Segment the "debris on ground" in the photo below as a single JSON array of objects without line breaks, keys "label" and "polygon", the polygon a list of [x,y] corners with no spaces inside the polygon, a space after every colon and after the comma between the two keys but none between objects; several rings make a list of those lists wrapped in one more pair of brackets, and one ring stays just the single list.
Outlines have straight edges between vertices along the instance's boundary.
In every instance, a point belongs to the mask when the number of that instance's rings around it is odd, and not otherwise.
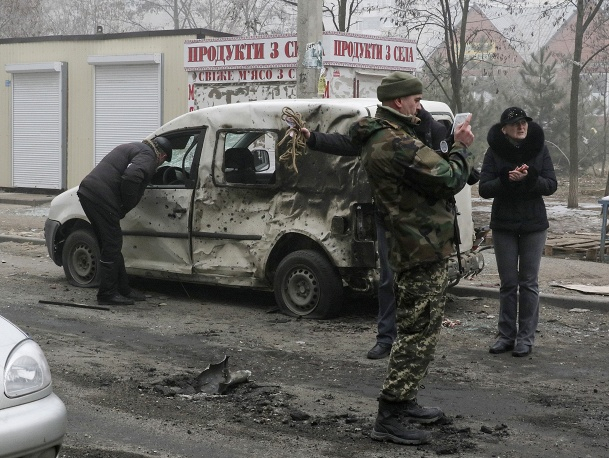
[{"label": "debris on ground", "polygon": [[252,371],[246,370],[242,370],[230,372],[228,368],[228,356],[225,356],[219,363],[211,364],[202,372],[196,378],[195,388],[197,392],[205,392],[211,394],[224,394],[230,386],[248,381]]},{"label": "debris on ground", "polygon": [[453,328],[456,326],[461,325],[461,324],[460,320],[456,320],[444,319],[441,326],[449,328]]}]

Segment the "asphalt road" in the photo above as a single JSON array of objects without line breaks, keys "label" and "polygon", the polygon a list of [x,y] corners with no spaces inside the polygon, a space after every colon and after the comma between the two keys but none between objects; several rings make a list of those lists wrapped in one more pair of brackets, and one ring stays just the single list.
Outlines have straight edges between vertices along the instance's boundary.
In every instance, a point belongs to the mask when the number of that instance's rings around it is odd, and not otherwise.
[{"label": "asphalt road", "polygon": [[[379,392],[387,360],[375,361],[364,358],[375,336],[375,301],[352,302],[339,319],[326,321],[299,320],[276,314],[272,294],[135,279],[134,284],[148,295],[147,301],[132,306],[100,310],[39,303],[45,301],[95,305],[95,291],[69,287],[61,269],[49,260],[42,245],[0,242],[0,313],[24,328],[40,343],[51,365],[55,390],[67,405],[69,420],[62,458],[219,457],[400,457],[449,455],[463,457],[599,457],[609,455],[608,364],[609,319],[606,311],[592,309],[576,311],[543,303],[534,354],[526,358],[488,354],[488,346],[494,341],[497,307],[495,299],[476,296],[456,298],[447,304],[446,323],[431,369],[418,396],[421,404],[441,406],[447,414],[447,423],[422,427],[432,432],[433,443],[419,447],[406,447],[372,441],[368,435],[374,420]],[[237,385],[221,395],[208,388],[193,392],[194,381],[209,366],[227,356],[230,370],[251,370],[249,381]]]},{"label": "asphalt road", "polygon": [[[293,319],[276,314],[272,294],[134,279],[136,286],[147,293],[148,300],[135,306],[105,310],[65,307],[64,302],[95,306],[95,291],[69,287],[61,270],[48,259],[41,232],[46,202],[33,205],[21,202],[0,205],[0,313],[21,326],[41,344],[52,367],[55,390],[68,406],[69,422],[62,458],[217,457],[357,457],[450,455],[462,457],[592,457],[609,455],[608,366],[608,301],[604,296],[588,295],[553,286],[557,284],[605,285],[609,274],[609,264],[556,257],[543,257],[540,275],[541,316],[534,353],[528,358],[488,354],[488,347],[495,339],[498,281],[492,250],[485,251],[486,267],[482,273],[453,287],[446,313],[447,322],[432,367],[419,396],[420,403],[444,407],[448,423],[423,427],[433,432],[433,443],[423,447],[404,447],[374,442],[368,436],[375,415],[376,400],[387,362],[366,360],[365,355],[375,339],[375,301],[352,302],[339,319],[321,322]],[[222,360],[228,355],[231,370],[251,370],[250,380],[221,395],[211,392],[192,392],[193,380],[207,367]]]}]

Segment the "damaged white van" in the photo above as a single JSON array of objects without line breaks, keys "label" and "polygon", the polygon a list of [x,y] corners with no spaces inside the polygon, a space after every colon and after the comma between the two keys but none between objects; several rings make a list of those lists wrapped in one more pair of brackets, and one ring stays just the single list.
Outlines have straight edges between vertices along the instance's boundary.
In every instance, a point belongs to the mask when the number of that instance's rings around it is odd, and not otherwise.
[{"label": "damaged white van", "polygon": [[[306,149],[302,155],[291,156],[290,138],[282,142],[289,127],[284,114],[285,107],[297,113],[310,130],[346,133],[350,125],[360,117],[375,114],[377,99],[286,99],[232,104],[206,108],[188,113],[164,125],[150,136],[162,135],[172,141],[173,161],[160,167],[139,204],[121,222],[124,237],[123,252],[128,273],[149,278],[272,290],[281,311],[287,314],[312,318],[328,318],[340,313],[346,288],[358,292],[375,293],[378,261],[375,246],[375,228],[371,192],[359,158],[337,156]],[[63,267],[68,281],[73,285],[90,287],[99,285],[99,247],[73,188],[53,199],[45,226],[45,236],[49,254],[56,264]],[[474,230],[471,214],[470,187],[466,187],[457,197],[461,235],[461,273],[455,257],[450,264],[450,281],[456,283],[460,277],[476,274],[484,267],[483,256],[472,249]],[[454,117],[446,104],[425,101],[424,106],[438,120],[450,123]]]}]

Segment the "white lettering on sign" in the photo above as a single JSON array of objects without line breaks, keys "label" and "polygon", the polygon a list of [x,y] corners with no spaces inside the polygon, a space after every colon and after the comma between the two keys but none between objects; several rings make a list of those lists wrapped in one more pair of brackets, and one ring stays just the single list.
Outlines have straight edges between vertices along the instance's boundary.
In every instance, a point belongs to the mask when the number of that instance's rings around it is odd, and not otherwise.
[{"label": "white lettering on sign", "polygon": [[258,82],[281,81],[294,81],[296,78],[296,68],[273,68],[251,69],[247,69],[231,70],[209,70],[193,72],[192,77],[194,84],[207,83],[221,83],[230,82],[234,83],[245,82]]},{"label": "white lettering on sign", "polygon": [[219,82],[234,81],[234,76],[233,71],[227,70],[210,70],[206,71],[195,73],[195,80],[199,82]]},{"label": "white lettering on sign", "polygon": [[239,68],[244,67],[257,67],[286,66],[295,65],[297,57],[297,38],[290,36],[272,36],[268,37],[209,40],[190,40],[185,43],[185,69],[189,71],[206,69],[217,67]]},{"label": "white lettering on sign", "polygon": [[[296,67],[298,58],[297,36],[263,36],[261,37],[251,37],[227,38],[212,40],[186,40],[184,51],[184,68],[190,72],[201,72],[219,68],[232,70],[245,68],[258,70],[250,75],[246,81],[257,80],[261,81],[276,78],[275,69]],[[337,32],[324,32],[322,43],[322,66],[372,68],[386,70],[414,70],[416,66],[416,42],[412,40],[349,34]],[[271,73],[259,72],[264,68],[272,69]],[[220,79],[208,81],[228,81]],[[215,77],[221,78],[223,74],[219,74]]]}]

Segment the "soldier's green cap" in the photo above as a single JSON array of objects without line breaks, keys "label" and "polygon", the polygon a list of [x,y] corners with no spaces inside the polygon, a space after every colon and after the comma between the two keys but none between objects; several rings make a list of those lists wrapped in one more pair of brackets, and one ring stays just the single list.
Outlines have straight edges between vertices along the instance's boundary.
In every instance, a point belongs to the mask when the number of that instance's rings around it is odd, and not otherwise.
[{"label": "soldier's green cap", "polygon": [[377,97],[381,102],[411,95],[422,94],[423,90],[423,86],[421,81],[410,73],[397,71],[388,75],[382,79],[380,84],[377,89]]}]

